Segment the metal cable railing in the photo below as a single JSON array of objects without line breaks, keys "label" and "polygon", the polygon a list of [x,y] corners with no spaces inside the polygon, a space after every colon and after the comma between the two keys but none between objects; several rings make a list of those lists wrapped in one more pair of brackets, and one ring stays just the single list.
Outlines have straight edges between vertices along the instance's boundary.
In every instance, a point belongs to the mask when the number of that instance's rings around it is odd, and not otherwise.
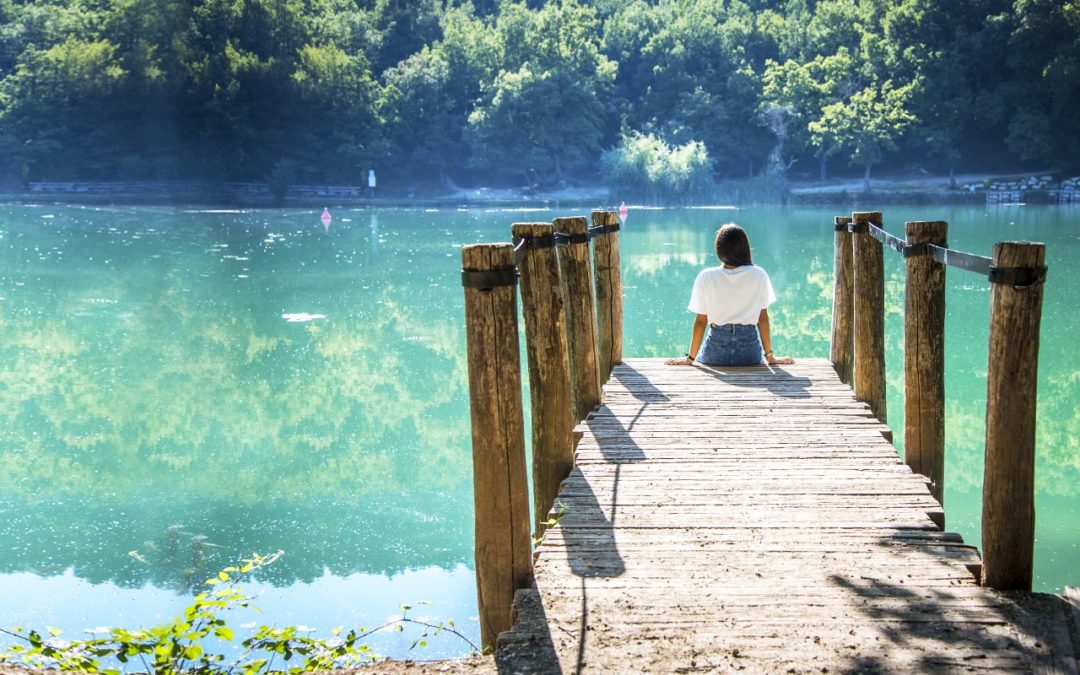
[{"label": "metal cable railing", "polygon": [[994,265],[991,258],[972,254],[928,243],[909,245],[906,240],[895,236],[874,224],[866,222],[853,222],[849,224],[838,224],[834,227],[839,231],[845,230],[852,233],[867,233],[886,247],[900,254],[905,258],[923,255],[928,255],[938,263],[972,272],[988,278],[990,282],[1011,285],[1015,288],[1024,288],[1044,283],[1048,269],[1046,265],[1027,267],[1003,267]]}]

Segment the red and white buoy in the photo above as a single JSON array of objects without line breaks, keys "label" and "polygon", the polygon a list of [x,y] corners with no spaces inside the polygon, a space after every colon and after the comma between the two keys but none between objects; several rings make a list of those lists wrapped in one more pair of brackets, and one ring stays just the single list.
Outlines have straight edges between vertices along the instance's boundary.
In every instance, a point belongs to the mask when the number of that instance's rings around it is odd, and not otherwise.
[{"label": "red and white buoy", "polygon": [[332,220],[332,216],[328,210],[325,206],[320,218],[321,222],[326,230],[328,231]]},{"label": "red and white buoy", "polygon": [[620,205],[618,213],[620,218],[621,226],[625,227],[625,223],[628,215],[628,208],[624,201]]}]

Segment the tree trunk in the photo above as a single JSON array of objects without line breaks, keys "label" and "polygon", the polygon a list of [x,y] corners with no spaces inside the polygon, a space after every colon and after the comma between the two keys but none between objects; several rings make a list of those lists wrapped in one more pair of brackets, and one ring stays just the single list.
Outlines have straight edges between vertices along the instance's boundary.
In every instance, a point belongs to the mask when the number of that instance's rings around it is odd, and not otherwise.
[{"label": "tree trunk", "polygon": [[957,185],[955,174],[955,169],[952,165],[949,168],[950,189],[956,189]]},{"label": "tree trunk", "polygon": [[870,185],[871,165],[867,164],[865,167],[863,183],[863,188],[864,192],[869,193],[870,191]]},{"label": "tree trunk", "polygon": [[823,156],[819,158],[820,178],[820,183],[825,183],[827,179],[827,158]]}]

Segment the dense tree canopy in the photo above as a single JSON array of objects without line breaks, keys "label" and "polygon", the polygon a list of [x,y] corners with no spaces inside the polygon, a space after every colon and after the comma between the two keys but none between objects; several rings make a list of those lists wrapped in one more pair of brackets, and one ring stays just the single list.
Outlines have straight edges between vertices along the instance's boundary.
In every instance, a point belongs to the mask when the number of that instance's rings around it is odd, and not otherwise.
[{"label": "dense tree canopy", "polygon": [[195,179],[359,184],[369,168],[378,168],[390,188],[458,183],[553,184],[571,178],[594,179],[613,157],[635,157],[635,147],[692,148],[696,164],[720,178],[797,171],[805,175],[886,165],[937,171],[1029,165],[1074,170],[1080,151],[1080,1],[1061,0],[488,0],[0,0],[0,178],[9,183],[66,179]]}]

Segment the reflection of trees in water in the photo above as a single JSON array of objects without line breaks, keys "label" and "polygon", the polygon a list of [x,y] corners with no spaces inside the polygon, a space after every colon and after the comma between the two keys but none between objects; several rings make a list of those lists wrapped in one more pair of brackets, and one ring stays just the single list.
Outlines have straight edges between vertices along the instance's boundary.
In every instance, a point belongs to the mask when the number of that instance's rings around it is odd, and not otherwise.
[{"label": "reflection of trees in water", "polygon": [[[1065,370],[1058,370],[1051,364],[1040,366],[1043,376],[1039,386],[1039,407],[1036,431],[1037,465],[1036,469],[1040,491],[1050,494],[1077,496],[1080,483],[1080,404],[1080,366],[1073,366]],[[1072,332],[1066,334],[1077,335]]]},{"label": "reflection of trees in water", "polygon": [[314,581],[328,572],[338,576],[360,573],[391,575],[423,566],[451,567],[471,560],[471,512],[441,495],[420,495],[374,499],[358,506],[320,497],[304,502],[273,501],[239,508],[225,501],[192,503],[142,496],[130,502],[105,505],[90,499],[31,505],[7,499],[1,502],[0,538],[6,543],[0,551],[0,573],[31,572],[49,577],[70,570],[91,583],[110,582],[133,589],[148,583],[182,593],[202,587],[203,581],[218,570],[253,552],[285,550],[285,555],[272,566],[260,571],[259,578],[275,585]]},{"label": "reflection of trees in water", "polygon": [[317,486],[323,492],[359,493],[413,487],[410,481],[394,485],[391,464],[430,478],[432,488],[443,490],[467,478],[467,466],[462,466],[468,435],[462,360],[456,348],[460,330],[428,327],[392,298],[393,290],[384,291],[377,320],[363,326],[341,320],[295,328],[290,335],[269,336],[256,332],[251,312],[222,306],[222,301],[180,292],[178,279],[138,322],[97,321],[88,332],[76,319],[39,324],[20,316],[6,320],[3,360],[12,366],[0,373],[0,416],[4,426],[1,483],[8,494],[129,491],[155,481],[190,495],[228,493],[240,503],[262,500],[269,494],[299,494]]},{"label": "reflection of trees in water", "polygon": [[832,272],[826,269],[818,257],[807,260],[805,276],[787,273],[782,286],[777,283],[777,292],[783,298],[799,298],[797,302],[779,302],[769,308],[770,319],[778,338],[776,342],[779,353],[800,355],[827,353],[831,332],[832,308]]},{"label": "reflection of trees in water", "polygon": [[[374,256],[366,223],[341,244],[342,258],[326,253],[326,237],[305,239],[289,225],[229,229],[217,240],[228,247],[175,241],[153,244],[161,259],[127,246],[125,256],[88,252],[95,259],[28,264],[29,256],[5,254],[0,276],[0,496],[0,570],[56,574],[72,567],[86,579],[136,586],[147,582],[183,590],[196,557],[180,539],[174,556],[150,556],[144,541],[157,542],[172,523],[205,538],[199,563],[212,570],[251,553],[286,549],[286,556],[265,571],[273,583],[315,579],[324,572],[396,572],[419,564],[452,565],[471,557],[469,435],[460,288],[450,283],[458,257],[443,258],[460,234],[430,229],[403,254],[402,227],[389,215],[379,224],[387,239]],[[712,261],[712,233],[727,214],[702,214],[708,225],[687,227],[687,212],[671,211],[651,226],[645,212],[633,213],[624,243],[628,292],[627,346],[636,354],[672,355],[684,351],[690,328],[684,308],[696,270]],[[827,356],[832,298],[831,231],[779,226],[754,230],[755,259],[770,271],[782,300],[771,309],[781,351]],[[1063,338],[1080,328],[1063,291],[1048,285],[1043,334],[1037,476],[1041,492],[1074,496],[1080,479],[1080,382]],[[949,364],[968,384],[947,390],[948,484],[958,489],[981,489],[983,406],[971,387],[985,391],[986,289],[949,293]],[[889,386],[902,393],[901,262],[887,262]],[[324,311],[329,320],[287,325],[280,317],[285,311]],[[952,333],[961,316],[976,317],[974,334]],[[69,248],[93,246],[91,239],[75,235]],[[1065,265],[1058,264],[1056,282],[1066,289]],[[890,418],[902,421],[901,409],[890,401]],[[950,274],[950,284],[968,285],[967,277]],[[185,220],[169,224],[177,233],[191,227]],[[127,554],[134,549],[145,555],[147,566]],[[288,238],[266,243],[268,230]],[[143,242],[167,236],[142,231]]]},{"label": "reflection of trees in water", "polygon": [[945,483],[948,489],[963,492],[973,492],[981,494],[983,486],[983,469],[985,442],[985,393],[981,400],[950,400],[946,402],[945,413],[945,424],[946,470]]},{"label": "reflection of trees in water", "polygon": [[[445,296],[455,289],[431,289],[424,279],[393,284],[386,269],[357,272],[347,260],[298,276],[295,257],[316,257],[301,240],[294,248],[260,256],[266,231],[229,232],[227,248],[183,252],[183,267],[162,273],[142,255],[119,261],[117,269],[73,270],[77,282],[57,282],[32,294],[0,289],[0,470],[4,541],[17,543],[0,554],[0,569],[54,574],[73,566],[81,577],[133,585],[149,582],[179,590],[240,555],[284,549],[287,555],[266,572],[274,583],[316,578],[324,572],[397,572],[407,567],[461,563],[469,558],[470,512],[467,397],[460,317]],[[329,320],[292,326],[279,319],[284,310],[332,307]],[[242,284],[222,268],[243,265],[260,284]],[[32,268],[5,270],[4,285],[39,273]],[[221,259],[222,249],[247,260]]]},{"label": "reflection of trees in water", "polygon": [[[986,344],[988,327],[980,325],[953,336],[947,355],[953,359],[948,368],[960,371],[950,380],[963,391],[976,390],[977,396],[964,396],[950,390],[946,410],[946,445],[948,449],[947,485],[961,491],[981,491],[985,428]],[[1080,369],[1060,371],[1046,365],[1044,361],[1039,389],[1039,406],[1037,431],[1038,491],[1043,494],[1076,496],[1076,486],[1080,484],[1080,406]],[[831,332],[833,277],[830,260],[827,267],[817,258],[811,258],[805,281],[788,276],[783,292],[801,300],[795,303],[779,303],[770,309],[774,326],[781,327],[785,352],[826,356]],[[903,265],[886,259],[885,300],[886,316],[887,386],[890,393],[889,418],[896,432],[894,443],[903,449],[903,319],[905,286]],[[988,321],[988,288],[980,287],[973,297],[956,298],[953,293],[946,328],[952,334],[951,322],[962,322],[965,315],[978,322]],[[1056,342],[1043,349],[1042,359],[1053,359]],[[1053,307],[1048,307],[1047,317],[1056,323],[1061,318],[1050,313]],[[977,339],[967,340],[967,332],[975,332]],[[1069,330],[1055,326],[1055,330],[1067,335]],[[974,378],[969,382],[957,382],[962,377]]]}]

